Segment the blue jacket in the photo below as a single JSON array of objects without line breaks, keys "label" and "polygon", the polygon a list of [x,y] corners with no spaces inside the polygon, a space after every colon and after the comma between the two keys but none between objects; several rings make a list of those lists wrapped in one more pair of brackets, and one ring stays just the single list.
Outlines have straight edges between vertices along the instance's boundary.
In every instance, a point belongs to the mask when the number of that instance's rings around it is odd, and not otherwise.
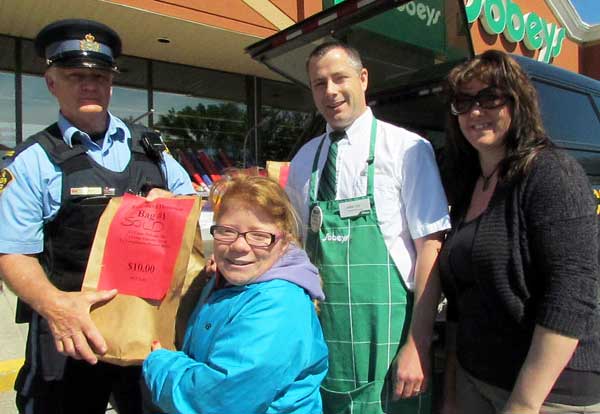
[{"label": "blue jacket", "polygon": [[195,413],[236,414],[269,413],[322,413],[322,408],[319,387],[327,371],[328,352],[311,297],[303,287],[283,277],[242,286],[231,286],[214,291],[214,279],[210,282],[191,317],[181,352],[162,350],[152,352],[143,364],[143,373],[155,404],[165,412],[187,414]]}]

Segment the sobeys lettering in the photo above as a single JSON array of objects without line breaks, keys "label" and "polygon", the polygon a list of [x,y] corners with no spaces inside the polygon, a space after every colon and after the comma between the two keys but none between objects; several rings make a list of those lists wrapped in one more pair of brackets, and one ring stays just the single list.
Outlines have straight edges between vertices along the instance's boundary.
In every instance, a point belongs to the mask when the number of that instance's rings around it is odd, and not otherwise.
[{"label": "sobeys lettering", "polygon": [[342,243],[347,242],[349,239],[349,235],[336,235],[329,233],[327,233],[324,238],[320,239],[324,242],[328,241]]},{"label": "sobeys lettering", "polygon": [[555,23],[549,23],[537,14],[532,12],[524,14],[519,6],[511,0],[465,0],[465,6],[468,22],[473,23],[479,18],[486,32],[493,35],[503,34],[507,40],[514,43],[522,42],[531,51],[539,50],[538,60],[548,63],[552,57],[557,57],[561,52],[566,33],[564,28],[559,28]]},{"label": "sobeys lettering", "polygon": [[408,3],[398,7],[397,8],[398,11],[407,13],[410,16],[415,16],[426,23],[426,26],[430,26],[438,23],[441,13],[441,11],[421,2],[416,1],[412,1]]}]

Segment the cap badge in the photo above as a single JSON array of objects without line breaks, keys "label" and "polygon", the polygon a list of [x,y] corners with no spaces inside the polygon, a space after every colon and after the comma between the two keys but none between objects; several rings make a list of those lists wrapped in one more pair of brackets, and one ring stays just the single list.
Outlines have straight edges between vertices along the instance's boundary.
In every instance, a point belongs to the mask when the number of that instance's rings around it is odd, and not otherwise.
[{"label": "cap badge", "polygon": [[93,36],[93,35],[89,33],[85,35],[85,39],[80,41],[80,50],[87,51],[99,52],[100,50],[100,45],[99,43],[95,41],[95,36]]}]

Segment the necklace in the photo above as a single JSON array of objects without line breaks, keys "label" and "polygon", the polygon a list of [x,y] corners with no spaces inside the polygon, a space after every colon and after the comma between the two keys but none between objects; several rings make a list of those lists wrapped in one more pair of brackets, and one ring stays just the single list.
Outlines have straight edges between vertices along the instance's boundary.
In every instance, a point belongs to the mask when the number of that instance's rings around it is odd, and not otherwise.
[{"label": "necklace", "polygon": [[484,175],[481,171],[480,175],[483,181],[482,182],[482,189],[484,192],[488,190],[490,183],[491,180],[498,170],[500,164],[499,162],[489,175]]}]

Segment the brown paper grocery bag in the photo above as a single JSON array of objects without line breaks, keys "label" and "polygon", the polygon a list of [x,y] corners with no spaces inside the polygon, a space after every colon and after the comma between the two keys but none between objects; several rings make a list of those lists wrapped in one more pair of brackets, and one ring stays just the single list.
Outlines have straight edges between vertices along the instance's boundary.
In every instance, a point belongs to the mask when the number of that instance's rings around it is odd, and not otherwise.
[{"label": "brown paper grocery bag", "polygon": [[273,161],[269,160],[266,162],[267,176],[272,179],[279,183],[282,188],[285,188],[288,179],[290,162],[278,161]]},{"label": "brown paper grocery bag", "polygon": [[[173,269],[172,279],[164,297],[160,300],[144,298],[120,293],[112,300],[92,309],[91,314],[92,319],[107,342],[108,350],[100,359],[117,365],[132,365],[141,364],[150,351],[151,342],[158,339],[164,348],[174,349],[182,337],[188,317],[196,302],[202,284],[200,275],[204,265],[204,258],[202,250],[202,243],[198,221],[201,208],[201,199],[197,197],[183,196],[175,199],[188,200],[193,199],[193,206],[187,215],[179,249]],[[97,290],[101,275],[105,254],[127,255],[128,251],[107,251],[105,247],[111,223],[122,204],[122,196],[111,200],[101,217],[96,233],[84,279],[82,290]]]}]

